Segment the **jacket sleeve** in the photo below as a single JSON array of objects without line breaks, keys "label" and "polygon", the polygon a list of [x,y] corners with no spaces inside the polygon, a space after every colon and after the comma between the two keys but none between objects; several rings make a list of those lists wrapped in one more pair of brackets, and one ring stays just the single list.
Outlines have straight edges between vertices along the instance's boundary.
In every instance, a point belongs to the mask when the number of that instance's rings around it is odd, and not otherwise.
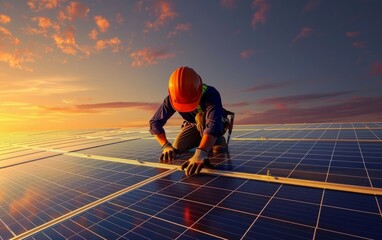
[{"label": "jacket sleeve", "polygon": [[163,102],[157,110],[149,122],[150,126],[150,130],[149,130],[152,135],[160,134],[165,132],[163,128],[167,121],[175,112],[175,111],[171,105],[170,100],[168,95],[164,100]]},{"label": "jacket sleeve", "polygon": [[222,118],[223,110],[221,98],[219,93],[215,88],[211,87],[208,90],[208,94],[207,92],[205,100],[206,114],[206,126],[204,131],[203,134],[207,134],[212,135],[216,137],[220,136],[222,132]]}]

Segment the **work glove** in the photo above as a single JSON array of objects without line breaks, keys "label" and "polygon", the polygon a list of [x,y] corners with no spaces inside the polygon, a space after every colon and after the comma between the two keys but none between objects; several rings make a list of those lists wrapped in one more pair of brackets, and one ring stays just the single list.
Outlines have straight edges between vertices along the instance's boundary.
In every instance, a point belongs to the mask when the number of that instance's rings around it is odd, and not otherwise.
[{"label": "work glove", "polygon": [[175,159],[176,155],[176,149],[172,146],[170,142],[168,142],[162,146],[162,153],[160,157],[160,161],[166,163],[171,161]]},{"label": "work glove", "polygon": [[195,119],[197,129],[200,133],[202,137],[203,136],[203,132],[205,127],[205,114],[204,112],[200,112],[196,114]]},{"label": "work glove", "polygon": [[187,161],[182,164],[181,169],[185,171],[185,176],[190,176],[195,174],[199,174],[203,167],[205,166],[209,168],[214,168],[214,167],[207,158],[208,157],[208,153],[203,149],[199,148],[197,148],[195,152],[194,156]]}]

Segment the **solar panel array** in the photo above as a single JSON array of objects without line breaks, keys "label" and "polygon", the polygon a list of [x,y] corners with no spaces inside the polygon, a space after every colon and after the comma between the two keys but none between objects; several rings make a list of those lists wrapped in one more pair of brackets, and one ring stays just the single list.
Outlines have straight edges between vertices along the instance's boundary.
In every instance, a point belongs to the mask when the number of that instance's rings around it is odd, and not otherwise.
[{"label": "solar panel array", "polygon": [[[202,175],[187,177],[179,169],[180,164],[194,154],[192,150],[179,156],[173,163],[163,164],[157,161],[162,149],[146,129],[99,129],[64,131],[30,132],[16,134],[2,138],[0,146],[0,239],[382,239],[382,123],[324,123],[320,124],[253,125],[234,126],[228,153],[210,153],[210,160],[216,166],[214,170],[203,170]],[[179,131],[179,127],[167,127],[168,139],[173,140]]]}]

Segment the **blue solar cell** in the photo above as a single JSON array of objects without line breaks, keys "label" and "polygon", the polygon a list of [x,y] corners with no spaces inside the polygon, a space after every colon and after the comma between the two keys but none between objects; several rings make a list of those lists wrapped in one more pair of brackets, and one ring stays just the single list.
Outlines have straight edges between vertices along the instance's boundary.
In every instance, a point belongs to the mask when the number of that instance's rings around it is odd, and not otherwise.
[{"label": "blue solar cell", "polygon": [[208,175],[200,175],[198,176],[194,176],[183,178],[182,177],[181,182],[186,183],[197,185],[204,185],[217,178],[216,176]]},{"label": "blue solar cell", "polygon": [[177,239],[182,240],[207,240],[222,239],[209,234],[207,234],[190,229],[188,230]]},{"label": "blue solar cell", "polygon": [[359,177],[355,176],[355,177],[343,175],[338,175],[330,174],[328,177],[328,182],[338,183],[343,184],[354,185],[359,186],[363,186],[370,187],[370,182],[368,178],[364,177]]},{"label": "blue solar cell", "polygon": [[380,214],[372,214],[358,211],[343,209],[328,207],[323,206],[321,210],[321,215],[318,227],[325,229],[349,234],[361,237],[364,237],[374,239],[382,239],[382,223]]},{"label": "blue solar cell", "polygon": [[123,207],[127,207],[139,201],[140,200],[145,198],[152,194],[152,193],[139,190],[135,189],[135,190],[130,191],[115,199],[111,200],[111,202]]},{"label": "blue solar cell", "polygon": [[358,210],[368,212],[374,213],[378,213],[379,211],[377,204],[377,200],[375,196],[371,195],[367,195],[357,194],[345,192],[326,190],[324,196],[323,205],[337,207],[341,208]]},{"label": "blue solar cell", "polygon": [[230,191],[222,189],[213,188],[209,187],[202,187],[194,191],[186,196],[185,199],[197,201],[208,204],[215,205],[218,203],[227,196],[230,192]]},{"label": "blue solar cell", "polygon": [[60,155],[60,154],[52,152],[42,151],[37,151],[39,152],[33,151],[35,152],[26,155],[16,156],[18,157],[13,157],[1,160],[0,161],[0,169],[9,167],[16,166],[18,165],[36,161],[50,157],[56,156]]},{"label": "blue solar cell", "polygon": [[140,188],[140,189],[152,192],[158,192],[163,189],[173,184],[174,182],[166,180],[158,179],[160,180],[156,180],[144,185],[144,186]]},{"label": "blue solar cell", "polygon": [[367,173],[365,170],[366,169],[351,168],[335,167],[331,167],[329,173],[330,174],[344,175],[353,176],[364,178],[368,178]]},{"label": "blue solar cell", "polygon": [[319,209],[319,205],[311,204],[300,202],[287,200],[277,199],[273,199],[267,206],[262,214],[264,216],[283,220],[294,223],[302,224],[308,226],[314,226],[316,225]]},{"label": "blue solar cell", "polygon": [[320,204],[322,196],[323,190],[321,189],[303,187],[290,185],[286,185],[284,184],[279,190],[276,194],[275,197],[280,198],[299,201],[311,203]]},{"label": "blue solar cell", "polygon": [[245,239],[272,239],[276,240],[283,239],[312,239],[314,232],[314,228],[291,223],[290,222],[280,221],[273,219],[268,219],[264,217],[260,217],[251,228],[247,234],[245,235]]},{"label": "blue solar cell", "polygon": [[350,234],[345,234],[336,232],[319,229],[317,229],[315,237],[315,239],[320,240],[335,240],[342,239],[355,240],[359,240],[360,238],[361,237],[354,236],[348,235]]},{"label": "blue solar cell", "polygon": [[[310,164],[306,161],[304,161],[304,164],[299,164],[296,168],[295,170],[305,172],[313,172],[322,174],[326,174],[329,168],[329,166],[313,165],[311,165],[315,163]],[[308,164],[305,164],[306,163]]]},{"label": "blue solar cell", "polygon": [[111,230],[107,228],[108,226],[103,226],[106,222],[106,225],[107,225],[107,221],[102,221],[97,224],[98,225],[94,225],[90,227],[89,226],[89,230],[100,236],[105,239],[117,239],[121,236],[117,233],[112,231],[116,229]]},{"label": "blue solar cell", "polygon": [[[186,228],[181,226],[175,225],[159,219],[152,218],[145,222],[141,225],[134,229],[134,233],[149,239],[176,239],[181,233],[185,231]],[[129,233],[124,236],[128,238],[130,237]]]},{"label": "blue solar cell", "polygon": [[158,217],[184,226],[190,227],[206,213],[213,207],[208,205],[202,204],[195,202],[181,200],[169,205],[169,207],[163,211],[157,214]]},{"label": "blue solar cell", "polygon": [[237,188],[247,181],[243,179],[233,178],[228,179],[223,177],[218,177],[207,183],[207,187],[208,186],[220,188],[231,190],[233,190]]},{"label": "blue solar cell", "polygon": [[239,239],[246,231],[250,227],[251,223],[255,220],[256,216],[242,213],[235,211],[227,210],[229,209],[214,208],[195,224],[194,228],[198,230],[210,233],[214,235],[229,239]]},{"label": "blue solar cell", "polygon": [[37,234],[32,236],[33,238],[37,240],[40,239],[41,236],[47,236],[51,239],[57,239],[62,240],[66,238],[59,232],[52,228],[47,230],[43,233],[44,232],[41,232]]},{"label": "blue solar cell", "polygon": [[95,233],[87,229],[86,229],[82,231],[77,233],[73,236],[70,238],[69,238],[70,240],[83,239],[99,240],[103,240],[105,239]]},{"label": "blue solar cell", "polygon": [[176,183],[158,192],[161,194],[164,194],[169,196],[178,197],[182,197],[190,193],[199,187],[194,185],[182,183]]},{"label": "blue solar cell", "polygon": [[129,208],[144,213],[151,215],[155,215],[156,214],[170,205],[175,201],[174,198],[169,197],[164,195],[152,194],[145,198],[130,206]]},{"label": "blue solar cell", "polygon": [[258,181],[247,181],[246,183],[241,186],[238,190],[244,192],[257,194],[267,196],[273,196],[274,193],[279,189],[280,185],[280,184],[273,183],[269,183]]},{"label": "blue solar cell", "polygon": [[257,195],[246,193],[244,193],[234,192],[217,206],[226,208],[230,209],[233,209],[247,213],[255,214],[259,214],[264,207],[267,203],[269,201],[270,197],[268,197]]}]

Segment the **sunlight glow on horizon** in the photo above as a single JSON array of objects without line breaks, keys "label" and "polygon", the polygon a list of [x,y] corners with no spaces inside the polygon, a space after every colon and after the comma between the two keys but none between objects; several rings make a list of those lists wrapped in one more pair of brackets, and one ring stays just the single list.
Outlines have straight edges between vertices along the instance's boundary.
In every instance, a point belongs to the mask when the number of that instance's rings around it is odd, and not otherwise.
[{"label": "sunlight glow on horizon", "polygon": [[[359,0],[350,0],[343,4],[336,1],[319,1],[315,0],[284,2],[269,0],[253,1],[221,0],[199,2],[166,0],[154,1],[101,1],[81,0],[77,1],[37,0],[18,1],[5,0],[0,3],[0,132],[121,127],[148,127],[148,121],[167,94],[168,79],[172,71],[179,66],[190,66],[200,73],[204,82],[217,88],[221,94],[224,107],[236,113],[236,124],[263,124],[317,122],[363,122],[382,121],[382,65],[382,33],[378,24],[382,19],[378,11],[382,6],[382,2],[373,0],[366,2]],[[176,114],[169,124],[180,124],[180,116]]]}]

